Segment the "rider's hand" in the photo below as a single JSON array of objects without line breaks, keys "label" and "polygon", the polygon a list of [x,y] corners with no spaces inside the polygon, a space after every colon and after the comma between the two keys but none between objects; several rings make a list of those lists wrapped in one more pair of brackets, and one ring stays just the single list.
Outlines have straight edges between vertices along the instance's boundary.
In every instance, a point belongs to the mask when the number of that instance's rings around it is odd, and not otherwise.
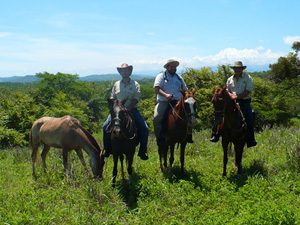
[{"label": "rider's hand", "polygon": [[175,96],[168,94],[167,93],[165,97],[170,101],[171,101],[171,99]]},{"label": "rider's hand", "polygon": [[233,93],[229,93],[229,94],[232,100],[233,99],[234,100],[238,98],[238,96],[234,91]]}]

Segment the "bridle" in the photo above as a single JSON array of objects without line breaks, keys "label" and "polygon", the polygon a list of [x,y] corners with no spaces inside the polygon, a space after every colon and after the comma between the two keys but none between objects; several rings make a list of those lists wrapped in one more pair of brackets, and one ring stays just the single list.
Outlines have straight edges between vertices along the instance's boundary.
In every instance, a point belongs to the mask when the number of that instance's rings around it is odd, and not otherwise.
[{"label": "bridle", "polygon": [[[193,116],[197,117],[197,113],[195,112],[187,113],[186,108],[185,110],[185,105],[184,98],[181,98],[181,102],[183,109],[186,119],[182,118],[176,111],[175,109],[169,101],[170,108],[171,106],[173,116],[175,117],[175,115],[180,119],[188,124],[188,126],[191,126],[192,115]],[[189,97],[189,98],[193,98],[194,99],[193,97]],[[195,103],[194,101],[193,105]]]},{"label": "bridle", "polygon": [[[125,126],[126,129],[130,128],[129,129],[130,132],[133,128],[133,132],[134,130],[132,137],[128,137],[124,132],[123,129],[120,129],[120,132],[124,138],[128,140],[132,140],[136,137],[137,133],[137,131],[135,127],[135,123],[133,118],[132,120],[132,116],[128,115],[131,113],[124,110],[125,115],[128,119],[127,120],[127,124]],[[111,133],[114,129],[115,127],[119,126],[121,128],[123,127],[124,121],[121,120],[117,114],[110,122],[107,127],[106,130],[107,133]],[[118,123],[120,124],[116,124],[116,121],[120,122]],[[110,128],[110,129],[107,128],[111,127]]]},{"label": "bridle", "polygon": [[[229,129],[235,132],[240,132],[243,128],[244,130],[245,124],[245,119],[242,112],[241,111],[239,107],[235,108],[238,110],[239,110],[240,116],[241,114],[242,120],[241,127],[238,129],[236,129],[232,128],[232,127],[228,121],[229,121],[227,117],[225,112],[226,106],[226,100],[225,100],[223,109],[219,110],[214,109],[215,117],[220,116],[222,116],[223,125],[225,120],[227,125],[228,125]],[[216,115],[216,113],[221,113],[220,115]],[[234,101],[235,105],[237,104],[236,101]],[[215,102],[215,99],[214,100]]]}]

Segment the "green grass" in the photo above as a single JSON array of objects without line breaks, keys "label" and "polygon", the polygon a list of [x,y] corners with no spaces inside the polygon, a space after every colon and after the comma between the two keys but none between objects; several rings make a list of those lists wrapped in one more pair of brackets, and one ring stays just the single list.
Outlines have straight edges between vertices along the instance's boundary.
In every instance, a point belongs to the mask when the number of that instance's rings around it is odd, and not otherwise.
[{"label": "green grass", "polygon": [[[122,182],[119,170],[115,189],[111,187],[112,170],[113,162],[110,156],[104,175],[103,182],[93,180],[85,171],[75,153],[71,153],[69,159],[70,171],[68,175],[64,175],[62,161],[61,150],[52,148],[47,157],[48,172],[44,173],[40,159],[36,169],[37,177],[36,181],[32,176],[31,153],[29,148],[16,148],[0,150],[0,224],[295,224],[300,223],[300,151],[297,147],[300,137],[300,129],[275,128],[277,129],[267,129],[255,135],[259,145],[253,148],[245,149],[243,157],[243,178],[236,178],[237,171],[234,167],[234,158],[231,152],[228,164],[228,174],[226,178],[222,178],[222,167],[223,153],[220,142],[215,144],[209,142],[210,132],[204,131],[194,134],[194,144],[189,144],[186,149],[185,176],[180,175],[179,148],[176,152],[173,170],[173,175],[159,172],[159,159],[154,138],[151,136],[149,142],[149,161],[142,161],[136,156],[134,161],[133,186],[129,188],[127,178]],[[85,156],[87,162],[89,157]]]}]

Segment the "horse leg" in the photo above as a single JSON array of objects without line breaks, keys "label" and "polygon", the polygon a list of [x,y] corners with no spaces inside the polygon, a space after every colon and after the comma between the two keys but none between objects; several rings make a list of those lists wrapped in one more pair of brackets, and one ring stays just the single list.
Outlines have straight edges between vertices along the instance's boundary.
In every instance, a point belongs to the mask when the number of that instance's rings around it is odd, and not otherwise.
[{"label": "horse leg", "polygon": [[113,175],[112,186],[115,187],[115,183],[117,174],[117,169],[118,159],[118,155],[117,154],[113,154],[114,165],[113,170]]},{"label": "horse leg", "polygon": [[237,145],[239,144],[235,145],[235,165],[237,166],[238,170],[238,175],[241,176],[242,174],[242,159],[243,149],[243,145]]},{"label": "horse leg", "polygon": [[68,170],[68,149],[63,149],[63,160],[64,172],[66,173]]},{"label": "horse leg", "polygon": [[75,149],[75,150],[77,154],[77,155],[79,158],[82,164],[85,169],[86,173],[88,173],[88,170],[84,159],[82,150],[80,147],[79,149]]},{"label": "horse leg", "polygon": [[120,156],[121,170],[121,176],[123,181],[125,179],[124,170],[123,162],[124,160],[124,156],[122,153]]},{"label": "horse leg", "polygon": [[174,160],[174,152],[175,144],[171,144],[170,147],[170,155],[169,162],[170,166],[169,171],[170,175],[172,172],[172,167]]},{"label": "horse leg", "polygon": [[228,154],[227,156],[228,152],[228,144],[230,143],[226,142],[223,142],[222,140],[223,154],[223,177],[226,177],[226,168],[228,160]]},{"label": "horse leg", "polygon": [[47,167],[46,164],[46,157],[50,149],[50,146],[49,146],[45,144],[44,143],[44,148],[41,154],[42,161],[43,163],[44,171],[46,172]]},{"label": "horse leg", "polygon": [[160,162],[160,172],[163,172],[162,159],[163,155],[163,151],[162,147],[158,147],[159,156]]},{"label": "horse leg", "polygon": [[127,170],[129,177],[129,186],[133,185],[132,184],[132,166],[134,154],[134,150],[132,155],[131,153],[129,156],[126,156],[127,166]]},{"label": "horse leg", "polygon": [[180,157],[181,165],[181,174],[184,175],[184,166],[185,156],[185,152],[186,142],[182,143],[181,144],[181,153]]}]

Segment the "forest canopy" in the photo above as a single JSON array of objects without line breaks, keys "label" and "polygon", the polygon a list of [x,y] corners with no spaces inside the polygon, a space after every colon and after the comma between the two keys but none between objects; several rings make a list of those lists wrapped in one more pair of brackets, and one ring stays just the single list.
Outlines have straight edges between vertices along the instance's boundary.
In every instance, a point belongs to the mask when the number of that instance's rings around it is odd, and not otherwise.
[{"label": "forest canopy", "polygon": [[[37,74],[39,81],[27,84],[19,83],[2,83],[0,86],[0,148],[4,148],[12,146],[21,146],[28,145],[29,134],[32,123],[37,119],[44,116],[60,117],[66,115],[70,115],[79,119],[82,125],[92,133],[101,131],[104,122],[108,114],[108,109],[107,98],[109,97],[114,81],[88,82],[80,81],[78,75],[60,73],[54,74],[46,72]],[[300,47],[300,42],[295,42],[292,47],[294,51],[289,53],[287,57],[280,57],[276,63],[269,65],[270,70],[266,71],[249,73],[253,78],[255,84],[252,96],[252,106],[255,112],[256,118],[256,131],[261,131],[264,127],[283,126],[300,126],[300,96],[299,92],[300,80],[300,62],[298,54]],[[209,67],[204,67],[200,69],[188,68],[182,75],[189,89],[196,88],[197,110],[199,117],[194,130],[210,129],[213,123],[214,115],[211,101],[213,94],[212,86],[220,87],[225,85],[226,78],[233,74],[229,65],[220,65],[216,71]],[[152,122],[155,103],[155,94],[153,88],[154,79],[137,80],[141,86],[142,98],[139,103],[140,111],[149,125],[150,131],[153,131]]]}]

